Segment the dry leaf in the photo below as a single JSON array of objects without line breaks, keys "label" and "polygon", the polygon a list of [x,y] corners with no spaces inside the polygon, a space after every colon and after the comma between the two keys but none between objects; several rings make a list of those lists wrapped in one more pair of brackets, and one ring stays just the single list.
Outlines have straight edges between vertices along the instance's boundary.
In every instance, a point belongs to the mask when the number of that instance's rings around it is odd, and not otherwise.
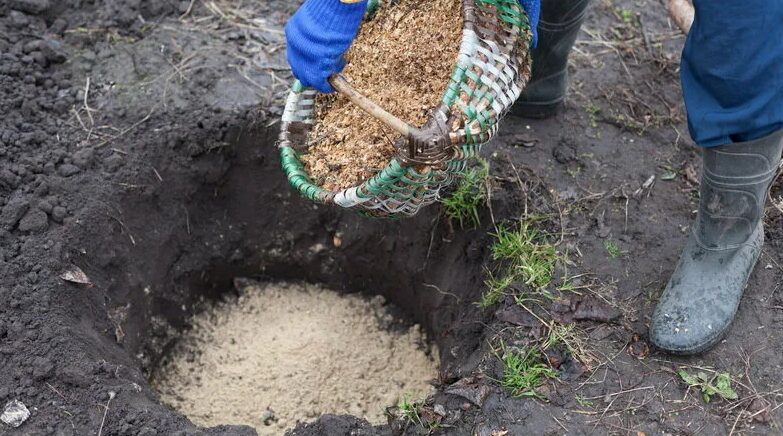
[{"label": "dry leaf", "polygon": [[58,277],[66,281],[79,284],[84,284],[92,286],[92,283],[85,273],[78,267],[74,265],[70,265],[72,266]]}]

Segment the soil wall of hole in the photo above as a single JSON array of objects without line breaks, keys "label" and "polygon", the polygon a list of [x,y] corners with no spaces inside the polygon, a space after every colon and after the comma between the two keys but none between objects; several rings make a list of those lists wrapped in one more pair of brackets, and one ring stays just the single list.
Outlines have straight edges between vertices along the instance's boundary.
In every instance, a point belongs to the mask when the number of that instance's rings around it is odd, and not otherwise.
[{"label": "soil wall of hole", "polygon": [[[253,434],[249,427],[200,429],[162,404],[147,382],[148,374],[202,304],[233,291],[232,280],[238,276],[320,282],[339,291],[384,294],[428,330],[442,351],[441,380],[455,380],[476,366],[485,317],[473,304],[481,291],[481,261],[485,258],[486,236],[482,231],[452,231],[433,206],[415,218],[397,222],[372,220],[300,199],[287,185],[276,158],[274,120],[280,116],[287,85],[268,66],[285,65],[284,50],[265,50],[283,43],[282,26],[297,5],[275,1],[256,3],[253,15],[267,20],[270,30],[253,41],[265,41],[258,52],[240,51],[247,41],[197,3],[188,19],[184,2],[48,2],[52,8],[39,12],[38,2],[0,2],[0,107],[4,115],[0,128],[0,405],[19,399],[32,414],[17,430],[1,424],[2,435],[142,435]],[[390,429],[371,428],[355,418],[325,417],[313,434],[342,434],[344,428],[365,428],[368,434],[383,434]],[[73,265],[80,267],[92,281],[92,287],[67,283],[58,276]],[[237,58],[253,57],[258,68],[237,69]]]},{"label": "soil wall of hole", "polygon": [[[471,303],[479,296],[485,245],[482,232],[450,232],[434,206],[415,218],[401,221],[373,220],[302,200],[290,190],[276,160],[276,130],[250,126],[229,131],[225,146],[212,149],[186,162],[165,152],[148,156],[149,163],[167,178],[144,189],[132,189],[121,195],[115,212],[97,211],[92,217],[96,222],[74,238],[73,247],[79,247],[72,262],[81,266],[96,285],[91,297],[92,310],[82,311],[80,318],[95,325],[94,335],[98,343],[127,366],[116,370],[146,376],[186,326],[187,318],[210,301],[233,291],[234,277],[318,282],[340,291],[384,295],[426,328],[442,352],[441,379],[452,380],[472,370],[470,355],[477,349],[482,331],[479,310]],[[131,411],[158,400],[141,379],[138,388],[149,393],[140,404],[131,404]],[[174,414],[160,407],[162,414]],[[75,305],[84,308],[82,300]]]}]

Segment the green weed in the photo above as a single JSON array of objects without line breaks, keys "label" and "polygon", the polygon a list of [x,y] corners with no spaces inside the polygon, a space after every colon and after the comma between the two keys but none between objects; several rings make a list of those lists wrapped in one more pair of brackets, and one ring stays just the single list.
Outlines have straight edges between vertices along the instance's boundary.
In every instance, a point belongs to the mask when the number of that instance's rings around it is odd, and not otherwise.
[{"label": "green weed", "polygon": [[592,128],[596,128],[598,123],[598,115],[600,114],[601,110],[600,106],[596,105],[596,104],[591,102],[584,108],[589,115],[590,120],[590,124]]},{"label": "green weed", "polygon": [[488,277],[484,282],[487,289],[483,294],[479,302],[479,307],[483,309],[490,307],[500,301],[505,291],[513,282],[514,276],[510,274],[502,274],[498,276],[489,271],[488,272]]},{"label": "green weed", "polygon": [[561,280],[559,285],[557,286],[557,290],[563,292],[571,292],[576,290],[577,286],[574,282],[571,277],[564,276]]},{"label": "green weed", "polygon": [[510,229],[503,226],[498,227],[497,231],[494,235],[496,240],[491,247],[493,260],[506,262],[509,266],[509,273],[513,275],[514,279],[522,282],[537,289],[544,288],[552,282],[552,276],[558,257],[555,246],[546,242],[542,236],[529,220],[521,223],[517,229]]},{"label": "green weed", "polygon": [[578,394],[575,397],[576,402],[581,406],[586,408],[593,407],[593,402],[589,400],[585,399],[584,395]]},{"label": "green weed", "polygon": [[636,15],[633,11],[626,9],[624,9],[620,11],[620,15],[624,23],[629,24],[630,24],[634,23],[636,19]]},{"label": "green weed", "polygon": [[420,412],[421,406],[418,402],[412,400],[412,396],[409,394],[404,394],[400,399],[397,406],[400,416],[410,424],[416,425],[428,430],[428,434],[439,428],[439,424],[437,423],[426,422],[422,420]]},{"label": "green weed", "polygon": [[556,379],[557,373],[548,364],[542,353],[535,348],[529,348],[524,350],[514,349],[509,349],[503,346],[503,354],[502,359],[504,366],[503,379],[499,382],[504,388],[508,389],[513,396],[520,397],[525,397],[544,398],[536,390],[547,379]]},{"label": "green weed", "polygon": [[479,212],[479,208],[485,205],[487,197],[486,187],[486,182],[489,175],[489,165],[487,161],[483,159],[478,159],[479,165],[464,171],[454,191],[448,196],[441,199],[446,217],[452,221],[458,221],[461,228],[464,228],[465,222],[469,222],[475,227],[480,224]]},{"label": "green weed", "polygon": [[727,400],[737,400],[738,394],[731,388],[731,377],[729,373],[715,373],[711,376],[705,372],[701,371],[693,375],[684,370],[679,370],[678,374],[683,381],[691,387],[698,388],[701,392],[703,400],[708,404],[714,395]]},{"label": "green weed", "polygon": [[594,116],[600,114],[601,110],[600,106],[599,106],[594,103],[589,103],[585,108],[585,109],[588,113],[589,114]]},{"label": "green weed", "polygon": [[412,401],[412,396],[409,394],[403,394],[398,403],[398,408],[401,415],[405,419],[410,423],[417,425],[423,426],[419,413],[419,405],[414,401]]},{"label": "green weed", "polygon": [[621,250],[620,248],[614,241],[610,240],[605,240],[604,245],[607,251],[612,258],[618,258],[621,254]]},{"label": "green weed", "polygon": [[556,263],[560,259],[553,244],[549,244],[534,226],[536,219],[532,218],[520,223],[516,229],[501,226],[497,227],[497,233],[491,234],[496,238],[491,247],[492,259],[501,263],[500,272],[496,274],[488,271],[488,278],[485,282],[486,290],[483,294],[478,304],[482,308],[487,308],[497,303],[511,285],[517,282],[523,283],[533,288],[536,293],[552,299],[551,293],[543,289],[552,282],[552,277]]}]

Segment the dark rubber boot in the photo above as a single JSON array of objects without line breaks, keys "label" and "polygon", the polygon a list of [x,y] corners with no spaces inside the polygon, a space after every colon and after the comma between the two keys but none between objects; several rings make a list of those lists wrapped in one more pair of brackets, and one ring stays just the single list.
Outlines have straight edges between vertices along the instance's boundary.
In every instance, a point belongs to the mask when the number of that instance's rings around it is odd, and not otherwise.
[{"label": "dark rubber boot", "polygon": [[565,98],[568,79],[567,68],[568,56],[574,44],[585,16],[589,0],[543,0],[541,6],[541,17],[538,27],[538,44],[532,53],[532,69],[530,82],[515,105],[510,109],[513,115],[531,118],[547,118],[557,113]]},{"label": "dark rubber boot", "polygon": [[783,148],[783,129],[757,140],[704,149],[704,167],[700,191],[700,204],[698,214],[689,239],[673,274],[656,308],[650,327],[650,340],[657,348],[676,354],[695,354],[707,350],[717,343],[727,331],[735,315],[747,281],[759,257],[763,241],[763,211],[768,190],[778,168]]}]

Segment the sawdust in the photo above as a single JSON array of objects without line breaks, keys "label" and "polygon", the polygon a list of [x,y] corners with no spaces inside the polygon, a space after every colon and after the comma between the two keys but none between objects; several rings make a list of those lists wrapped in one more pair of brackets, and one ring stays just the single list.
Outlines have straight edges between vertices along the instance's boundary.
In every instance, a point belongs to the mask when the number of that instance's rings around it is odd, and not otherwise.
[{"label": "sawdust", "polygon": [[279,435],[299,421],[309,421],[324,413],[352,414],[362,416],[374,423],[384,422],[383,408],[395,404],[404,392],[419,398],[426,396],[432,389],[428,383],[436,377],[436,357],[424,352],[425,339],[418,326],[400,328],[386,308],[382,297],[369,298],[353,295],[342,295],[315,285],[299,284],[268,284],[246,288],[237,301],[220,305],[193,319],[194,327],[178,345],[154,381],[164,402],[183,413],[198,425],[241,424],[254,426],[261,435]]},{"label": "sawdust", "polygon": [[[462,34],[461,0],[401,0],[391,6],[385,1],[373,19],[364,24],[346,57],[348,64],[343,73],[356,89],[396,116],[412,125],[421,126],[427,122],[429,112],[439,105],[456,61]],[[302,155],[302,160],[316,184],[330,190],[339,190],[361,183],[386,165],[394,153],[393,142],[399,135],[371,117],[341,95],[319,95],[316,101],[315,119],[308,152]]]}]

